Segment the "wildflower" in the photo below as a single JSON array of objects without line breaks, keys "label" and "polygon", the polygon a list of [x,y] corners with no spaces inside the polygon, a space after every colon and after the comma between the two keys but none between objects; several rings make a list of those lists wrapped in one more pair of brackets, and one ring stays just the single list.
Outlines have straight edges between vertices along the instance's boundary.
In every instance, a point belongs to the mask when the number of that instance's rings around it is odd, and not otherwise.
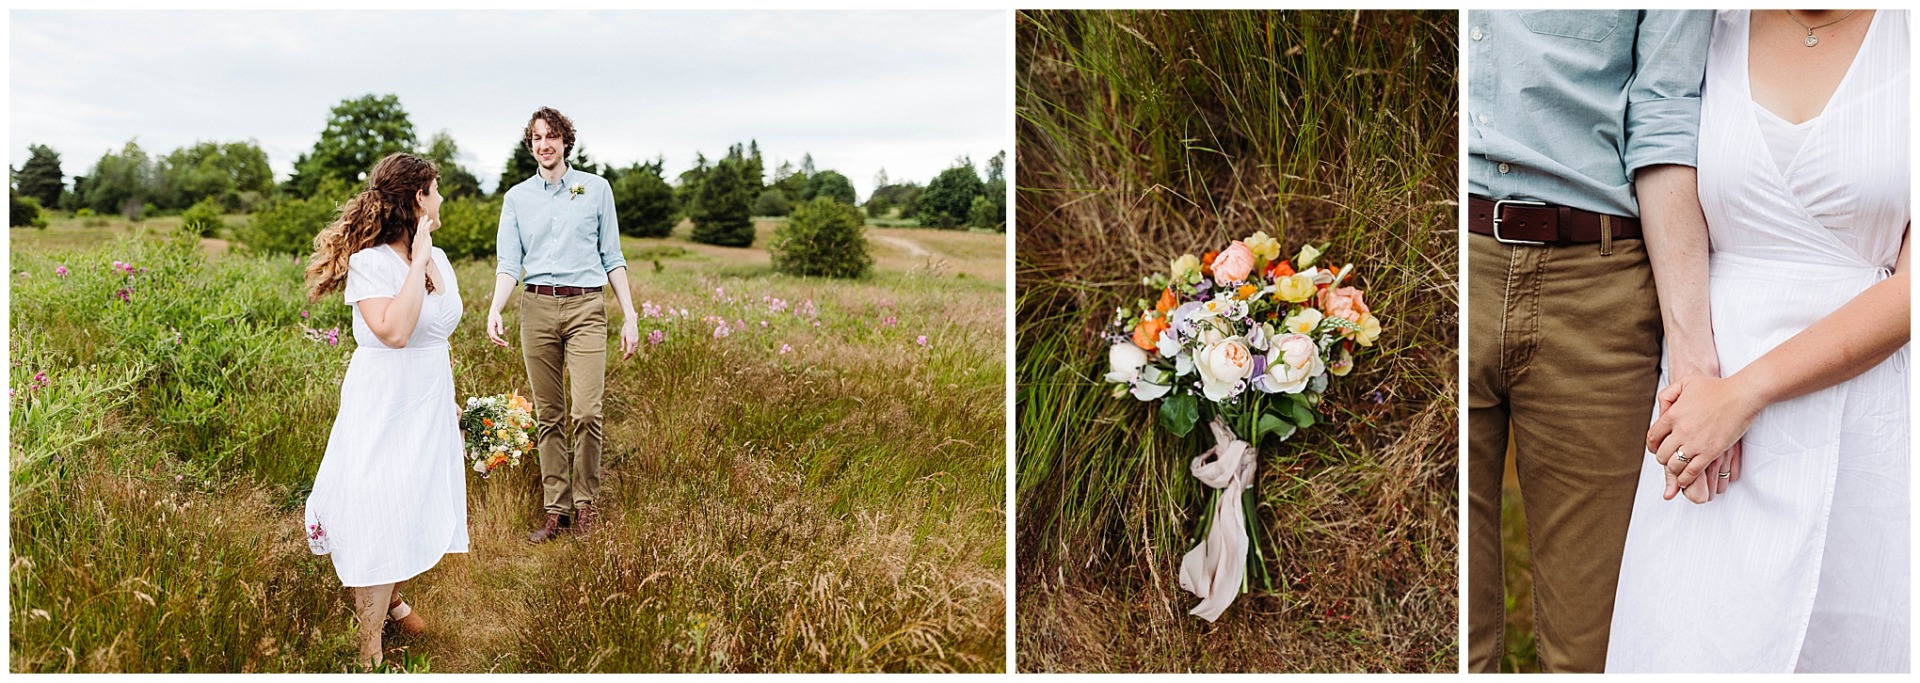
[{"label": "wildflower", "polygon": [[921,335],[916,339],[916,344],[922,347],[926,347],[930,345],[928,339],[925,335]]},{"label": "wildflower", "polygon": [[896,321],[895,317],[891,315],[885,317],[882,321],[883,325],[887,326],[891,326],[895,325]]},{"label": "wildflower", "polygon": [[779,353],[785,355],[793,351],[790,345],[783,343],[781,346]]},{"label": "wildflower", "polygon": [[647,338],[650,345],[657,345],[663,343],[665,340],[665,335],[663,331],[656,329],[651,331]]},{"label": "wildflower", "polygon": [[56,267],[54,271],[56,275],[61,277],[65,277],[70,273],[66,266],[62,265]]}]

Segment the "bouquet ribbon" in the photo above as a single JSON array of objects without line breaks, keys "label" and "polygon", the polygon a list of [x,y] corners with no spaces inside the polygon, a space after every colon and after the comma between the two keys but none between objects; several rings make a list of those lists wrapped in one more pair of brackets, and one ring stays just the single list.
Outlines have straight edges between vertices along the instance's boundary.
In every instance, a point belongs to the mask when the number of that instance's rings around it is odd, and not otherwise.
[{"label": "bouquet ribbon", "polygon": [[1213,623],[1240,594],[1246,568],[1249,542],[1241,495],[1251,483],[1256,467],[1257,453],[1252,443],[1238,438],[1217,416],[1208,424],[1216,444],[1191,461],[1190,470],[1193,476],[1208,486],[1219,490],[1211,526],[1204,540],[1184,555],[1180,571],[1180,586],[1202,600],[1189,613]]}]

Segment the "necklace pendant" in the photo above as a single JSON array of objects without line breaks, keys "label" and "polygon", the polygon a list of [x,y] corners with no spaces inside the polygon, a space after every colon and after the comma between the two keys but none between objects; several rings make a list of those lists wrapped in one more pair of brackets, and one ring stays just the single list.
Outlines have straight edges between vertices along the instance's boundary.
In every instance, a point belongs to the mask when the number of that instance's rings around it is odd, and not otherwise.
[{"label": "necklace pendant", "polygon": [[1804,39],[1804,44],[1809,48],[1815,47],[1819,42],[1817,38],[1810,29]]}]

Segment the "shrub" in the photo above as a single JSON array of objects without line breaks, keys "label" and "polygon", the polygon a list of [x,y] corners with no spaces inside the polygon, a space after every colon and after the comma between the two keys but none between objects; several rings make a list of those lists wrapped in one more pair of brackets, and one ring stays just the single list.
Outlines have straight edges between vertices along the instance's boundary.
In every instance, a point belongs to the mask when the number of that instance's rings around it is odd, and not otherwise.
[{"label": "shrub", "polygon": [[47,225],[47,221],[39,203],[35,198],[22,195],[10,188],[9,227],[31,226],[44,229]]},{"label": "shrub", "polygon": [[962,226],[972,209],[973,201],[984,189],[984,184],[969,161],[961,159],[954,166],[943,171],[930,183],[918,199],[918,219],[922,225],[944,228],[953,228]]},{"label": "shrub", "polygon": [[495,257],[501,202],[500,198],[486,199],[465,198],[445,201],[441,208],[442,227],[432,234],[434,244],[444,250],[450,259],[491,259]]},{"label": "shrub", "polygon": [[854,278],[866,275],[874,262],[868,252],[862,213],[852,206],[822,195],[795,208],[786,221],[776,228],[769,250],[775,271],[793,275]]},{"label": "shrub", "polygon": [[255,252],[305,254],[312,253],[314,236],[337,217],[349,191],[345,185],[336,181],[323,184],[315,196],[307,198],[286,196],[270,201],[261,207],[235,231],[235,238],[248,249]]},{"label": "shrub", "polygon": [[752,213],[757,216],[787,216],[791,209],[791,203],[782,191],[771,187],[762,192],[754,203]]},{"label": "shrub", "polygon": [[182,213],[182,230],[203,238],[214,237],[226,226],[222,217],[222,203],[214,197],[205,197]]}]

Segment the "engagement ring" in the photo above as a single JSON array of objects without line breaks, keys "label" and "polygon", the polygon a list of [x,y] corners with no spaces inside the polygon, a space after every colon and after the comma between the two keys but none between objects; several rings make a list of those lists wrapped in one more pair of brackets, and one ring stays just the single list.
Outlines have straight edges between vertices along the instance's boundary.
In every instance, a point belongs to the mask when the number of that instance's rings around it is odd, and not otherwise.
[{"label": "engagement ring", "polygon": [[1685,454],[1683,449],[1677,451],[1674,457],[1676,459],[1683,463],[1689,462],[1689,458]]}]

